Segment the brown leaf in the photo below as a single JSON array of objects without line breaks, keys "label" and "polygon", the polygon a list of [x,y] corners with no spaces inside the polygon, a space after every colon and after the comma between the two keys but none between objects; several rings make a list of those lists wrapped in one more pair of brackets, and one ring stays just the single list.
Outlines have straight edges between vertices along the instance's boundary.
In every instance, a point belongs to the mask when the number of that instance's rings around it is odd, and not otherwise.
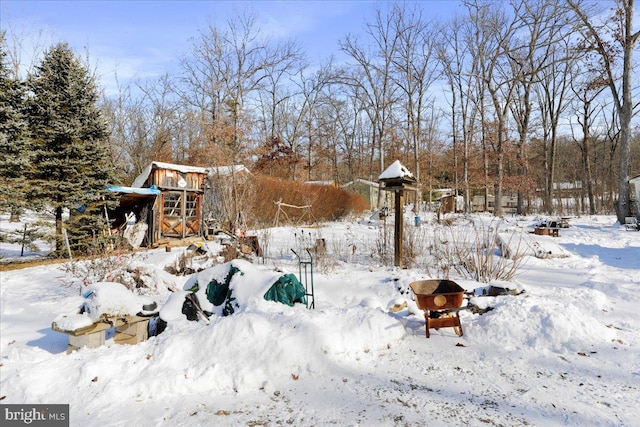
[{"label": "brown leaf", "polygon": [[466,347],[464,344],[460,343],[456,343],[456,345],[454,346],[459,347]]},{"label": "brown leaf", "polygon": [[293,374],[291,374],[291,376],[293,380],[297,380],[299,379],[299,375]]}]

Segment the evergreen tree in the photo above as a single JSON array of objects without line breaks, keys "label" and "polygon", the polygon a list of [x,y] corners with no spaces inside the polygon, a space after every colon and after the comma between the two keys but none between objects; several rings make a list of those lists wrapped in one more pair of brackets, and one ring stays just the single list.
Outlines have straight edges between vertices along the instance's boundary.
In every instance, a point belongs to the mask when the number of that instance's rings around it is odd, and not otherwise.
[{"label": "evergreen tree", "polygon": [[63,243],[62,237],[63,209],[70,208],[69,222],[66,227],[72,249],[86,253],[106,230],[105,213],[107,195],[104,187],[113,182],[114,169],[107,148],[107,126],[96,106],[98,96],[94,80],[65,42],[52,47],[46,52],[42,61],[28,79],[28,86],[31,93],[28,112],[34,147],[34,177],[31,194],[46,207],[54,209],[56,225],[56,252],[62,255]]},{"label": "evergreen tree", "polygon": [[[6,63],[7,53],[0,42],[0,179],[2,183],[0,187],[0,211],[11,213],[11,219],[17,221],[26,204],[30,165],[30,142],[28,138],[28,132],[27,121],[24,114],[26,89],[23,83],[13,78]],[[0,38],[4,36],[0,33]]]}]

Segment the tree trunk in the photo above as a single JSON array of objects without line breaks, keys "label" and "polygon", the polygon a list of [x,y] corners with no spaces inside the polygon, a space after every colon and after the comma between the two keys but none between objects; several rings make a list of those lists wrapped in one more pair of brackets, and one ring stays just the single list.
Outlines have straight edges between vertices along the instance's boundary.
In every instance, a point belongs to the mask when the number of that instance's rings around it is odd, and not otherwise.
[{"label": "tree trunk", "polygon": [[582,129],[583,133],[582,142],[580,146],[582,157],[582,161],[584,172],[584,181],[586,181],[587,191],[587,195],[589,202],[589,209],[588,211],[590,215],[595,215],[595,203],[591,168],[589,142],[590,136],[589,119],[590,111],[590,102],[585,102],[584,107]]},{"label": "tree trunk", "polygon": [[[622,49],[623,66],[621,95],[616,84],[620,80],[615,78],[612,68],[612,61],[610,57],[612,50],[601,33],[593,24],[580,5],[572,0],[567,0],[570,6],[585,26],[587,34],[594,42],[595,50],[603,59],[604,69],[608,80],[608,84],[616,106],[620,128],[619,142],[620,146],[620,155],[618,185],[618,197],[615,207],[617,218],[620,224],[624,224],[625,217],[630,215],[629,194],[629,173],[631,122],[633,107],[631,87],[633,68],[632,58],[635,45],[640,36],[640,32],[633,32],[634,0],[622,0],[616,3],[618,7],[614,9],[614,19],[616,27],[615,39],[619,42]],[[606,38],[611,35],[607,33]]]},{"label": "tree trunk", "polygon": [[585,137],[584,146],[582,153],[582,157],[585,176],[587,187],[587,195],[589,202],[589,214],[593,216],[596,212],[594,192],[592,179],[591,163],[589,159],[590,152],[588,144],[588,141]]},{"label": "tree trunk", "polygon": [[495,187],[494,210],[494,216],[501,217],[503,216],[502,201],[503,184],[504,174],[504,134],[502,130],[504,125],[504,121],[501,117],[498,122],[499,127],[498,132],[498,143],[496,152],[497,180]]},{"label": "tree trunk", "polygon": [[625,218],[631,214],[631,208],[629,202],[629,170],[630,152],[631,122],[633,110],[633,106],[631,88],[631,79],[633,71],[633,64],[632,60],[634,48],[640,34],[640,31],[633,34],[634,0],[627,0],[624,4],[625,13],[623,52],[624,50],[622,84],[622,103],[619,108],[620,128],[620,156],[619,195],[619,202],[617,205],[617,216],[620,224],[624,224]]},{"label": "tree trunk", "polygon": [[55,207],[55,215],[56,237],[56,242],[55,251],[57,256],[61,256],[63,252],[64,246],[62,230],[63,226],[62,215],[63,210],[61,206]]}]

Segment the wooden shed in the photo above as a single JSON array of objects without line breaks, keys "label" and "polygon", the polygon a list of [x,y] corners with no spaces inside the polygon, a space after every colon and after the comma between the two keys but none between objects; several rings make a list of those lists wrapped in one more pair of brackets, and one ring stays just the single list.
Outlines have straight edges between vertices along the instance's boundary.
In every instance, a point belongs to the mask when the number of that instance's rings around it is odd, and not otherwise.
[{"label": "wooden shed", "polygon": [[464,199],[462,196],[452,195],[446,195],[441,197],[440,201],[441,205],[441,211],[444,215],[444,213],[458,213],[464,211]]},{"label": "wooden shed", "polygon": [[134,181],[132,187],[148,188],[154,186],[162,193],[156,199],[146,218],[140,218],[148,223],[149,231],[149,245],[155,245],[169,238],[184,238],[202,235],[203,201],[204,187],[208,172],[207,168],[179,165],[160,162],[152,162]]}]

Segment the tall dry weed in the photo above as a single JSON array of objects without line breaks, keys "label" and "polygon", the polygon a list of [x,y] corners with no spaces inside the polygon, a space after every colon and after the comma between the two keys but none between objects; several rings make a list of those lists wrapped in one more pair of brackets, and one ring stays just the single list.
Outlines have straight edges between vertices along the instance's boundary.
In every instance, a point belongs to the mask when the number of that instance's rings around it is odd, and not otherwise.
[{"label": "tall dry weed", "polygon": [[255,175],[250,183],[251,188],[249,197],[244,208],[248,221],[259,227],[268,227],[276,225],[289,225],[312,224],[323,221],[329,221],[341,219],[350,214],[362,212],[368,208],[367,203],[361,196],[349,193],[335,186],[312,185],[270,177],[263,175]]},{"label": "tall dry weed", "polygon": [[494,221],[487,225],[482,222],[469,221],[466,226],[439,225],[434,230],[433,242],[430,248],[432,259],[427,266],[428,271],[435,270],[436,274],[448,279],[451,272],[455,272],[465,278],[485,283],[495,280],[512,280],[523,260],[521,256],[510,259],[501,255],[497,243],[500,221]]}]

